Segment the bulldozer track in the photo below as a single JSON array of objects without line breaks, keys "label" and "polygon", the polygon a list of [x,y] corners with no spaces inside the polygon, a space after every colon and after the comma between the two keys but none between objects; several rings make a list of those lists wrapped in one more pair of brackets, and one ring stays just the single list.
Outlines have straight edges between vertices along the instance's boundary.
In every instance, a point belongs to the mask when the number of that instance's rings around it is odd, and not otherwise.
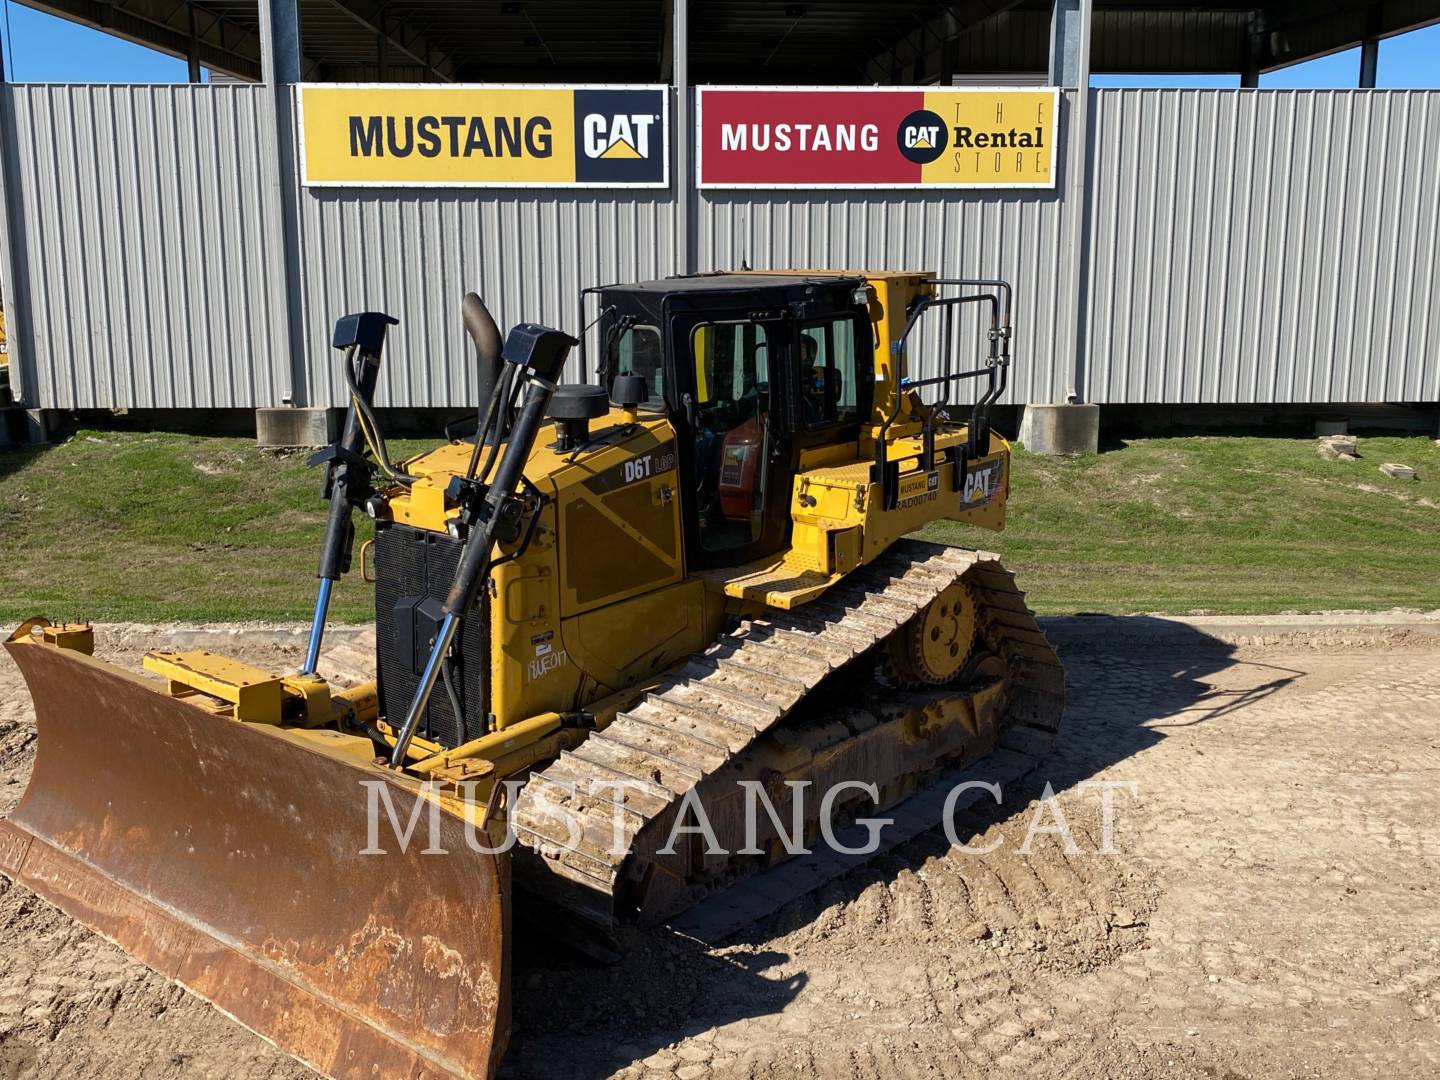
[{"label": "bulldozer track", "polygon": [[[688,793],[780,725],[821,681],[870,653],[954,582],[962,581],[973,590],[989,647],[1008,665],[1009,696],[994,752],[962,769],[934,771],[935,784],[892,807],[879,850],[887,850],[938,824],[950,787],[963,778],[1009,783],[1032,771],[1054,741],[1064,707],[1064,672],[1009,573],[994,554],[906,540],[808,605],[789,612],[773,611],[743,622],[687,661],[633,707],[529,779],[509,816],[517,838],[516,883],[526,891],[607,938],[621,915],[637,913],[628,895],[643,891],[654,867],[676,856],[662,852]],[[681,914],[671,925],[702,940],[719,940],[874,856],[847,855],[828,847],[748,876]],[[842,829],[837,836],[847,847],[855,839]],[[977,789],[964,805],[987,793]]]}]

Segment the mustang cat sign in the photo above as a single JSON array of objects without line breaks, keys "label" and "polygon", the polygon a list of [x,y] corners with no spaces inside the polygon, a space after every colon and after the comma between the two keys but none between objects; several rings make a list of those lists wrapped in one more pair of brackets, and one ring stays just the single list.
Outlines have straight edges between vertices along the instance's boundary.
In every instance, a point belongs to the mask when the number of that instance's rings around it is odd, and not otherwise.
[{"label": "mustang cat sign", "polygon": [[988,188],[1053,188],[1058,94],[1056,89],[863,88],[724,88],[698,89],[696,175],[699,186],[709,188],[925,188],[941,186]]},{"label": "mustang cat sign", "polygon": [[308,186],[359,186],[668,187],[668,87],[575,87],[486,85],[308,84],[299,87],[303,181]]}]

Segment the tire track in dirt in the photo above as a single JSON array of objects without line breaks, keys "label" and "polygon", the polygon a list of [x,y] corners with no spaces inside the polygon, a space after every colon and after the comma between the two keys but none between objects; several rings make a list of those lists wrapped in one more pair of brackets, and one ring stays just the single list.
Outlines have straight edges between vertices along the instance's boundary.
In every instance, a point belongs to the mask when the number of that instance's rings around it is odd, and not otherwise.
[{"label": "tire track in dirt", "polygon": [[[1144,915],[1152,908],[1156,891],[1149,875],[1134,865],[1122,868],[1091,854],[1068,855],[1056,837],[1039,837],[1029,857],[1016,852],[1033,812],[1025,800],[1042,792],[1029,789],[1007,795],[1007,805],[1023,807],[1015,815],[974,813],[958,818],[958,835],[984,855],[952,850],[940,829],[922,836],[820,893],[818,901],[800,901],[743,935],[747,942],[785,953],[820,945],[833,961],[887,953],[912,954],[921,947],[946,959],[920,968],[920,977],[875,983],[869,997],[886,1002],[881,1014],[856,1012],[841,1017],[853,1023],[938,1026],[947,1033],[941,1059],[958,1056],[977,1070],[1045,1070],[1062,1076],[1084,1056],[1072,1045],[1065,1021],[1045,997],[1024,989],[1052,971],[1076,972],[1094,969],[1145,943]],[[1070,824],[1080,850],[1093,853],[1099,841],[1085,826]],[[841,1056],[815,1047],[826,1059],[820,1075],[843,1075]],[[911,1049],[901,1060],[924,1060]],[[852,995],[841,1002],[865,1003]],[[885,1075],[905,1075],[892,1067]]]}]

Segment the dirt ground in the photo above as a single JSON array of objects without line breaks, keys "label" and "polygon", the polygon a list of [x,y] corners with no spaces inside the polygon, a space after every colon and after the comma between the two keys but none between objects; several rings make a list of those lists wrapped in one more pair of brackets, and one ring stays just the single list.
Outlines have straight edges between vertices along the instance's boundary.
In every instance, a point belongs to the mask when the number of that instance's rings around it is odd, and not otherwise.
[{"label": "dirt ground", "polygon": [[[1068,1076],[1249,1078],[1438,1076],[1440,1064],[1440,639],[1395,639],[1383,644],[1232,648],[1197,633],[1191,643],[1068,650],[1071,705],[1059,748],[1033,784],[960,823],[986,855],[954,851],[939,828],[775,915],[723,948],[708,950],[663,931],[629,933],[627,960],[599,968],[550,951],[528,933],[516,943],[515,1030],[505,1072],[515,1077],[789,1077]],[[307,1078],[311,1073],[20,888],[0,881],[0,1077]],[[34,757],[30,704],[14,665],[0,658],[0,815],[19,801]],[[1052,783],[1078,852],[1053,833],[1037,835],[1029,855],[1019,853],[1045,781]],[[1096,780],[1134,782],[1135,794],[1115,793],[1114,854],[1097,854],[1103,837]],[[287,648],[237,649],[254,663],[294,661]]]}]

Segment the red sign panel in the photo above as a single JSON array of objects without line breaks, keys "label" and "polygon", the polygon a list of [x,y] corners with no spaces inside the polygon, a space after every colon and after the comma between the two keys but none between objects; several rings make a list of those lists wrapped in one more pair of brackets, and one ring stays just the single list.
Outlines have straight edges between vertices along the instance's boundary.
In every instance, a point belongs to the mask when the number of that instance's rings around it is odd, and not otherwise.
[{"label": "red sign panel", "polygon": [[978,187],[1054,187],[1053,155],[1057,94],[1055,90],[918,88],[700,88],[697,99],[697,181],[700,187],[775,188],[919,187],[939,185]]}]

